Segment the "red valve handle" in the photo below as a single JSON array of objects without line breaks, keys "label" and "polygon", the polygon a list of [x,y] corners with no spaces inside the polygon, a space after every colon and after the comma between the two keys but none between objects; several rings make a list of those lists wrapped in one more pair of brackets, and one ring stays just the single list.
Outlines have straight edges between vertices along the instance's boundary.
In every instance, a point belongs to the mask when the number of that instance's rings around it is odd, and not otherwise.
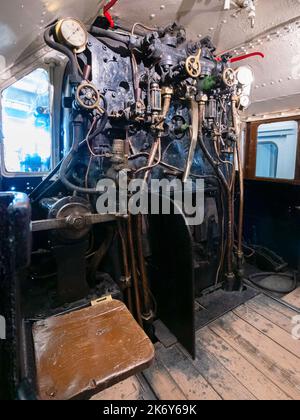
[{"label": "red valve handle", "polygon": [[248,54],[232,58],[228,61],[231,63],[233,63],[244,60],[248,58],[255,57],[253,56],[258,56],[262,58],[265,58],[265,55],[263,53],[259,52],[255,52]]},{"label": "red valve handle", "polygon": [[114,28],[115,24],[114,25],[114,21],[110,13],[109,12],[110,9],[115,5],[118,0],[112,0],[104,6],[103,11],[104,16],[107,20],[109,23],[110,28]]},{"label": "red valve handle", "polygon": [[[260,56],[261,58],[265,58],[265,55],[263,53],[259,52],[254,52],[249,54],[248,54],[232,58],[228,60],[230,62],[228,63],[233,63],[241,61],[246,59],[249,58],[256,56]],[[222,57],[218,56],[217,58],[216,56],[216,61],[220,62],[221,60],[222,62]]]}]

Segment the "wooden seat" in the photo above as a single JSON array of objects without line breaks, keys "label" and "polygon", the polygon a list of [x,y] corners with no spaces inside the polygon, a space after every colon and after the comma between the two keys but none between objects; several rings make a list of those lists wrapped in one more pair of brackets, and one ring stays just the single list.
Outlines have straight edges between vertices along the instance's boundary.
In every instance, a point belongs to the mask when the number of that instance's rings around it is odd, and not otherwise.
[{"label": "wooden seat", "polygon": [[107,300],[96,305],[64,315],[37,322],[33,325],[33,334],[36,362],[38,396],[43,400],[65,400],[77,398],[86,398],[119,382],[149,367],[154,358],[154,348],[151,342],[144,332],[136,322],[124,304],[115,300]]}]

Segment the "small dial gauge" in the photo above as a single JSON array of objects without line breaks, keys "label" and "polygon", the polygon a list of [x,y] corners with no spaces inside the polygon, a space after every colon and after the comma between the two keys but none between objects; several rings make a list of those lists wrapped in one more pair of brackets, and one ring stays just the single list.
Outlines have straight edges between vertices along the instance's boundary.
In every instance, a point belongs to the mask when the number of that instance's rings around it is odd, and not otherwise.
[{"label": "small dial gauge", "polygon": [[70,18],[59,21],[56,27],[56,36],[58,41],[66,45],[71,48],[77,53],[83,52],[85,50],[88,39],[87,31],[84,25],[80,21]]},{"label": "small dial gauge", "polygon": [[251,85],[252,84],[254,80],[254,76],[253,72],[250,67],[244,66],[240,67],[239,67],[236,72],[238,82],[242,85],[247,86]]},{"label": "small dial gauge", "polygon": [[240,108],[247,109],[250,105],[250,100],[249,96],[245,95],[242,95],[239,100],[239,104]]}]

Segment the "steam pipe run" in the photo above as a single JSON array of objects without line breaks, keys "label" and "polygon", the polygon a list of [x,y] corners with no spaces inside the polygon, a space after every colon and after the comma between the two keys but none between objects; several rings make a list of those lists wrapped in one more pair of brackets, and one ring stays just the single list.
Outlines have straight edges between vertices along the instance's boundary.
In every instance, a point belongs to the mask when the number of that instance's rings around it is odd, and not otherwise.
[{"label": "steam pipe run", "polygon": [[143,297],[144,303],[143,314],[143,318],[146,320],[152,318],[153,314],[152,314],[150,297],[149,292],[149,281],[146,267],[145,263],[145,259],[143,251],[143,243],[142,239],[143,231],[143,218],[142,214],[137,214],[137,244],[139,264],[141,279],[142,283]]},{"label": "steam pipe run", "polygon": [[210,163],[226,192],[228,203],[228,225],[227,240],[228,244],[227,251],[227,273],[226,275],[229,282],[234,281],[233,264],[232,258],[233,252],[234,243],[233,238],[233,226],[232,221],[233,207],[232,196],[231,192],[230,187],[223,173],[219,168],[218,163],[214,159],[208,150],[205,144],[202,131],[203,129],[202,125],[205,106],[207,100],[207,96],[203,96],[199,104],[199,143],[202,150],[209,163]]},{"label": "steam pipe run", "polygon": [[191,170],[194,159],[197,142],[198,138],[199,124],[201,124],[201,130],[202,128],[202,124],[203,122],[201,117],[199,114],[200,110],[197,103],[193,98],[190,102],[191,116],[192,125],[191,130],[191,140],[188,157],[186,166],[185,171],[183,177],[183,183],[186,183],[190,175]]}]

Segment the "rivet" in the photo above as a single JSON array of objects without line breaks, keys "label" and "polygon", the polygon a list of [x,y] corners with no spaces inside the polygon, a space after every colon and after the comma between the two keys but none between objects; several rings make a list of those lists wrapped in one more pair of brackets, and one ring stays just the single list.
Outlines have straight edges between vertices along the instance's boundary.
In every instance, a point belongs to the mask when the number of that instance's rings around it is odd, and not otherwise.
[{"label": "rivet", "polygon": [[151,18],[152,20],[157,16],[155,14],[151,14],[150,16],[150,20]]},{"label": "rivet", "polygon": [[160,8],[162,10],[166,9],[165,8],[165,5],[161,5]]}]

